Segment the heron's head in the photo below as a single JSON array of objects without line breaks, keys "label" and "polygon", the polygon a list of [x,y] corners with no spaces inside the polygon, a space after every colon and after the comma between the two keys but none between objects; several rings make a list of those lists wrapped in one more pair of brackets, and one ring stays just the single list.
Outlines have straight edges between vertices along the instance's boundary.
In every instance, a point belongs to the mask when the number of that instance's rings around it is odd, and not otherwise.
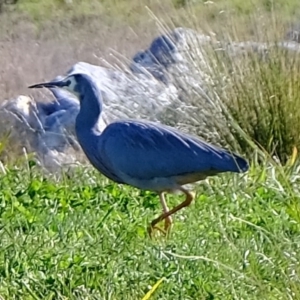
[{"label": "heron's head", "polygon": [[51,81],[43,83],[41,83],[29,86],[29,88],[56,88],[54,87],[60,88],[66,90],[70,92],[80,99],[83,94],[86,87],[89,83],[89,81],[88,77],[84,74],[71,74],[71,75],[64,77],[60,76]]}]

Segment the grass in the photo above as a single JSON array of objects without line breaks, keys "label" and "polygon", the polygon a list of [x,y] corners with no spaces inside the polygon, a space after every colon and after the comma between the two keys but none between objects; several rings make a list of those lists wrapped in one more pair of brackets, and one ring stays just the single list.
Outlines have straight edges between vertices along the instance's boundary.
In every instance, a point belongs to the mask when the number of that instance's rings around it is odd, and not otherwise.
[{"label": "grass", "polygon": [[[254,158],[250,171],[246,175],[227,174],[209,179],[195,187],[197,194],[195,203],[173,216],[175,223],[171,237],[149,240],[146,230],[148,223],[162,211],[157,195],[110,182],[88,166],[57,175],[46,175],[31,162],[6,166],[0,175],[0,299],[142,299],[156,283],[160,283],[149,299],[300,299],[299,274],[300,251],[299,160],[284,167],[263,161],[259,166]],[[290,0],[285,7],[283,1],[257,1],[247,2],[238,0],[209,2],[197,1],[182,1],[164,2],[163,6],[157,1],[73,1],[72,6],[60,1],[20,1],[14,6],[6,6],[1,18],[0,91],[3,99],[23,93],[28,95],[27,85],[51,78],[63,72],[79,60],[99,64],[98,55],[112,62],[111,48],[128,57],[147,45],[158,32],[158,20],[150,17],[145,4],[167,25],[196,27],[233,40],[248,40],[271,41],[283,35],[285,25],[297,19],[299,8],[296,0]],[[283,161],[287,160],[294,145],[299,146],[299,113],[298,109],[299,81],[299,65],[297,59],[291,61],[289,56],[276,50],[265,61],[249,58],[233,62],[228,72],[224,63],[227,84],[224,89],[213,88],[214,95],[229,104],[239,126],[259,144],[272,153],[282,152]],[[182,201],[182,195],[171,195],[168,199],[169,207]],[[256,22],[272,17],[272,25]],[[201,113],[201,102],[198,110],[194,110],[193,116]],[[235,141],[245,153],[248,148]],[[190,103],[195,104],[198,99],[190,98]],[[256,11],[259,2],[262,10]],[[220,74],[217,67],[213,72]],[[236,118],[242,112],[243,118]]]},{"label": "grass", "polygon": [[[234,119],[248,136],[261,147],[284,162],[288,159],[294,146],[299,147],[300,144],[298,130],[300,123],[298,107],[299,99],[299,69],[299,62],[298,58],[299,54],[287,51],[276,47],[271,50],[271,46],[265,58],[260,57],[257,54],[249,53],[235,59],[223,57],[217,59],[218,63],[222,70],[218,67],[214,67],[213,70],[217,75],[219,69],[219,80],[214,81],[215,87],[212,89],[216,95],[212,98],[215,103],[219,98],[223,102],[230,113],[230,118]],[[252,154],[253,150],[248,143],[235,132],[235,128],[231,128],[230,130],[233,142],[228,139],[226,144],[239,144],[240,152]],[[226,129],[223,127],[218,130],[221,136],[226,134]],[[226,83],[223,82],[226,75]]]},{"label": "grass", "polygon": [[[59,179],[42,175],[34,166],[12,167],[1,175],[0,186],[1,243],[0,264],[0,296],[6,299],[141,299],[158,280],[164,279],[149,299],[300,299],[299,278],[300,207],[293,186],[298,184],[297,167],[287,170],[271,165],[262,168],[253,166],[247,175],[228,174],[210,179],[196,187],[197,195],[195,203],[175,215],[172,235],[167,239],[158,236],[153,240],[148,239],[145,226],[162,210],[158,198],[155,194],[111,183],[89,168],[82,168],[71,174],[66,173]],[[168,202],[171,207],[180,201],[180,195],[170,195]]]},{"label": "grass", "polygon": [[[6,6],[1,19],[0,37],[3,42],[0,59],[1,70],[0,77],[0,92],[2,99],[12,98],[18,95],[32,93],[36,100],[45,98],[45,94],[38,91],[29,91],[27,85],[61,75],[79,60],[103,66],[103,59],[113,66],[119,66],[121,62],[128,66],[131,58],[137,51],[148,46],[154,37],[176,26],[188,26],[199,31],[212,33],[220,40],[273,42],[284,38],[284,34],[292,21],[296,20],[299,12],[296,1],[291,0],[287,2],[254,1],[245,3],[237,0],[208,2],[198,1],[182,1],[183,5],[179,5],[170,0],[161,4],[158,0],[146,1],[97,1],[78,1],[68,4],[63,1],[35,1],[23,0],[14,5]],[[279,158],[284,162],[290,154],[291,148],[300,146],[299,133],[300,128],[298,104],[299,86],[299,61],[292,54],[277,50],[270,52],[265,60],[260,57],[217,57],[205,56],[214,80],[211,90],[211,100],[225,103],[241,128],[258,145]],[[193,107],[194,120],[190,121],[191,112],[177,110],[174,123],[177,127],[178,119],[185,125],[192,121],[189,131],[195,132],[212,143],[221,142],[207,139],[206,130],[217,133],[211,136],[219,138],[223,145],[251,155],[253,149],[239,137],[235,128],[228,129],[228,125],[210,116],[215,114],[204,116],[200,94],[188,80],[182,84],[189,95],[183,95],[184,101]],[[200,81],[198,77],[204,70],[199,54],[190,50],[192,58],[192,69],[189,75]],[[205,117],[207,126],[203,127]],[[271,20],[266,23],[261,20]]]}]

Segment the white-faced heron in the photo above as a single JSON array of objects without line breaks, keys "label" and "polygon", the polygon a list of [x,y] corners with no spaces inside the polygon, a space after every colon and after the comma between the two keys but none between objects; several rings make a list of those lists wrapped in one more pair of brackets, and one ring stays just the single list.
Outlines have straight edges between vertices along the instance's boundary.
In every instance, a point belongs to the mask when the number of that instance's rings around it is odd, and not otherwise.
[{"label": "white-faced heron", "polygon": [[[170,127],[145,121],[133,120],[124,120],[111,123],[100,133],[98,125],[103,105],[101,95],[93,78],[87,74],[79,73],[67,76],[61,79],[29,86],[29,88],[47,88],[58,87],[68,90],[77,96],[80,101],[80,110],[76,119],[75,127],[78,140],[84,152],[92,165],[108,178],[118,183],[130,185],[145,190],[151,190],[158,193],[163,209],[163,213],[152,221],[148,229],[149,235],[160,221],[165,220],[165,231],[168,231],[172,222],[171,215],[190,204],[195,196],[182,185],[196,182],[210,176],[225,172],[233,172],[240,173],[248,170],[248,164],[246,160],[236,154],[209,144],[197,138]],[[182,203],[170,210],[167,205],[163,193],[179,190],[185,194],[186,198]]]}]

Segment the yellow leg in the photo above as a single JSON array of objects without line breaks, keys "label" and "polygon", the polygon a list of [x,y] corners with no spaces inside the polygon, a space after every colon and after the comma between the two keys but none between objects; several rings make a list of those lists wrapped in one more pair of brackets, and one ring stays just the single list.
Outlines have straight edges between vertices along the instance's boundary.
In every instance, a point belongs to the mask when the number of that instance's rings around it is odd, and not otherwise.
[{"label": "yellow leg", "polygon": [[[173,217],[169,216],[165,218],[165,221],[164,230],[157,226],[156,225],[152,227],[153,226],[149,226],[148,228],[148,232],[151,238],[152,232],[155,228],[165,235],[167,235],[168,232],[172,224],[172,218]],[[170,210],[169,209],[166,203],[164,195],[164,192],[160,192],[159,195],[160,200],[163,210],[164,213],[166,213]]]},{"label": "yellow leg", "polygon": [[[162,205],[163,209],[164,214],[169,212],[169,209],[167,205],[165,199],[164,194],[163,192],[159,194],[160,201]],[[172,218],[173,217],[169,216],[164,219],[165,221],[164,230],[167,231],[168,231],[168,230],[172,224]]]},{"label": "yellow leg", "polygon": [[157,218],[152,221],[151,224],[148,229],[148,232],[151,238],[151,235],[154,228],[159,230],[163,232],[161,229],[156,226],[160,221],[165,220],[165,231],[169,230],[171,225],[172,225],[172,220],[171,215],[175,213],[181,209],[190,205],[194,198],[194,196],[192,193],[181,187],[180,190],[186,195],[186,199],[180,204],[169,211],[164,198],[163,193],[159,193],[161,204],[162,202],[163,210],[164,212]]}]

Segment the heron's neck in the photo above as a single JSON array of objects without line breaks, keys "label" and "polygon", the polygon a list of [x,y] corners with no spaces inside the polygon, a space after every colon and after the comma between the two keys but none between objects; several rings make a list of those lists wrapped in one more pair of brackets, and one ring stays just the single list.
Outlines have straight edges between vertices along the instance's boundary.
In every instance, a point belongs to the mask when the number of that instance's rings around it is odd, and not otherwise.
[{"label": "heron's neck", "polygon": [[99,131],[98,127],[98,123],[101,115],[102,109],[102,100],[98,98],[97,93],[96,94],[92,88],[91,91],[86,92],[83,97],[80,101],[80,110],[76,119],[76,132],[78,136],[82,135],[86,136],[93,132],[93,133]]}]

